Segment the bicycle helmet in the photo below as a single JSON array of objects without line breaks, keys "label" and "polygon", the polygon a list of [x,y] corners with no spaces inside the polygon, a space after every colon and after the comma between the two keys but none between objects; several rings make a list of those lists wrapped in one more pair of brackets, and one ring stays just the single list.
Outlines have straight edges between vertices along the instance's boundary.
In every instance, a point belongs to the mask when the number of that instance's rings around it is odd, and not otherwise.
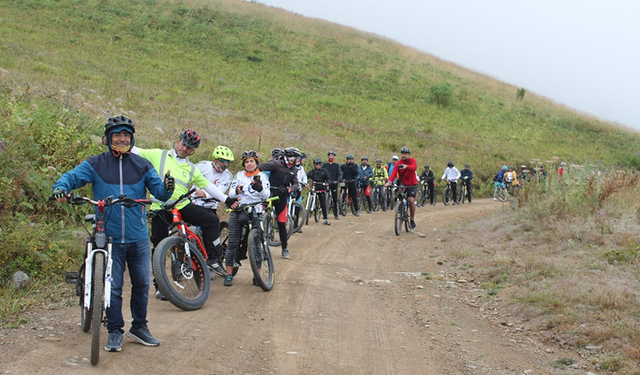
[{"label": "bicycle helmet", "polygon": [[354,159],[354,156],[352,154],[348,154],[346,157],[347,160],[352,159]]},{"label": "bicycle helmet", "polygon": [[[105,128],[104,132],[105,138],[107,145],[111,151],[118,154],[122,152],[126,153],[130,152],[130,150],[134,145],[134,139],[133,135],[135,132],[135,125],[132,120],[124,116],[120,115],[121,116],[113,117],[108,119],[104,126]],[[111,134],[115,132],[119,132],[123,130],[126,130],[131,133],[132,136],[130,145],[128,149],[114,149],[111,143]]]},{"label": "bicycle helmet", "polygon": [[470,166],[468,163],[464,165],[465,168],[469,168]]},{"label": "bicycle helmet", "polygon": [[322,164],[322,160],[319,158],[315,158],[313,161],[314,165]]},{"label": "bicycle helmet", "polygon": [[451,161],[450,160],[447,164],[448,167],[450,168],[454,166],[453,162]]},{"label": "bicycle helmet", "polygon": [[507,169],[513,170],[514,169],[513,166],[509,166],[509,168]]},{"label": "bicycle helmet", "polygon": [[334,150],[330,150],[327,154],[327,156],[333,155],[335,158],[336,154]]},{"label": "bicycle helmet", "polygon": [[405,146],[404,148],[403,146],[400,152],[403,153],[411,154],[411,152],[409,148]]},{"label": "bicycle helmet", "polygon": [[301,152],[298,148],[294,147],[290,147],[284,150],[284,152],[285,156],[290,157],[302,157],[303,154]]},{"label": "bicycle helmet", "polygon": [[395,154],[392,158],[392,160],[398,161],[399,159],[400,158],[396,155]]},{"label": "bicycle helmet", "polygon": [[424,166],[425,169],[429,169],[430,168],[430,164],[429,166],[428,164]]},{"label": "bicycle helmet", "polygon": [[361,162],[363,160],[367,160],[368,161],[369,160],[367,156],[362,156],[361,158]]},{"label": "bicycle helmet", "polygon": [[180,141],[186,146],[190,148],[194,149],[199,147],[201,141],[201,137],[199,133],[197,131],[190,129],[185,129],[180,135]]},{"label": "bicycle helmet", "polygon": [[502,168],[502,170],[506,170],[509,168],[505,165],[503,165]]},{"label": "bicycle helmet", "polygon": [[261,163],[260,162],[259,158],[259,154],[254,150],[246,150],[248,151],[244,151],[241,156],[242,162],[243,167],[245,162],[245,161],[250,158],[251,158],[255,159],[257,164]]},{"label": "bicycle helmet", "polygon": [[224,146],[218,145],[214,150],[212,154],[212,158],[226,160],[230,162],[234,161],[235,160],[233,152],[228,148]]},{"label": "bicycle helmet", "polygon": [[307,154],[306,153],[302,153],[301,158],[302,159],[306,159],[307,158]]},{"label": "bicycle helmet", "polygon": [[285,153],[283,149],[279,148],[274,148],[272,152],[272,158],[276,160],[278,160],[285,156]]},{"label": "bicycle helmet", "polygon": [[375,163],[378,164],[382,164],[382,160],[380,159],[376,159]]}]

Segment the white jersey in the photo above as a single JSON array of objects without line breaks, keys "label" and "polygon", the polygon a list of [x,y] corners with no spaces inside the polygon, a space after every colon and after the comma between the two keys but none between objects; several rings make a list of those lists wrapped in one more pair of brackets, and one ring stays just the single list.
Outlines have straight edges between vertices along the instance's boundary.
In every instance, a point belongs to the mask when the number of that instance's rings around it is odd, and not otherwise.
[{"label": "white jersey", "polygon": [[447,167],[441,179],[445,179],[448,181],[453,182],[457,182],[457,181],[461,176],[461,175],[458,169],[454,166],[455,167]]},{"label": "white jersey", "polygon": [[307,175],[304,169],[301,165],[300,165],[296,167],[297,169],[297,178],[299,185],[298,183],[299,189],[297,190],[302,191],[302,187],[307,185],[308,181]]},{"label": "white jersey", "polygon": [[[202,161],[195,165],[206,179],[218,188],[222,193],[226,193],[232,183],[233,177],[232,173],[228,170],[218,171],[213,167],[213,162],[209,161]],[[210,209],[217,209],[219,202],[215,200],[205,202],[203,198],[199,198],[192,201],[196,205]],[[211,198],[211,195],[205,191],[206,198]]]},{"label": "white jersey", "polygon": [[[245,171],[241,171],[236,174],[229,191],[229,196],[232,198],[240,198],[240,206],[260,202],[270,197],[270,184],[268,178],[264,172],[260,172],[256,175],[260,176],[263,188],[260,192],[254,190],[251,184],[255,176],[248,177]],[[237,193],[237,186],[243,186],[242,190],[240,194]]]}]

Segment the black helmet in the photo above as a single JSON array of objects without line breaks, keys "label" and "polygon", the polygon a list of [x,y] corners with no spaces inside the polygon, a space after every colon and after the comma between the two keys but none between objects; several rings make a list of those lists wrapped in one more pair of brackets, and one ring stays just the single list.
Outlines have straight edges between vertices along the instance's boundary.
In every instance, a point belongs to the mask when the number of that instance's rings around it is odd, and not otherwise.
[{"label": "black helmet", "polygon": [[411,154],[411,152],[409,148],[405,146],[404,148],[403,146],[400,152],[403,153]]},{"label": "black helmet", "polygon": [[346,157],[347,161],[349,159],[354,159],[354,155],[352,154],[348,154]]},{"label": "black helmet", "polygon": [[375,163],[378,164],[382,164],[382,160],[380,159],[376,159]]},{"label": "black helmet", "polygon": [[279,148],[274,148],[272,151],[272,158],[277,159],[279,159],[285,156],[285,153],[283,149]]},{"label": "black helmet", "polygon": [[180,141],[186,146],[190,148],[194,149],[199,147],[201,141],[201,137],[197,131],[190,129],[185,129],[180,135]]},{"label": "black helmet", "polygon": [[454,166],[453,162],[451,161],[450,160],[447,164],[447,166],[451,168],[452,167]]},{"label": "black helmet", "polygon": [[430,167],[431,166],[427,164],[423,167],[426,169],[429,169]]},{"label": "black helmet", "polygon": [[464,165],[465,168],[469,168],[470,166],[468,163]]},{"label": "black helmet", "polygon": [[361,162],[363,160],[367,160],[368,161],[369,160],[367,156],[362,156],[361,158]]},{"label": "black helmet", "polygon": [[336,154],[334,150],[330,150],[327,154],[327,156],[333,155],[336,156]]},{"label": "black helmet", "polygon": [[319,158],[315,158],[313,161],[313,162],[315,165],[320,164],[322,164],[322,160]]},{"label": "black helmet", "polygon": [[[124,116],[120,115],[120,116],[109,118],[103,127],[105,128],[104,133],[106,142],[109,149],[117,153],[124,152],[129,152],[134,145],[134,139],[133,135],[135,132],[135,125],[132,120]],[[126,130],[131,133],[132,137],[129,149],[127,150],[114,150],[111,143],[111,133],[115,132],[119,132],[123,130]]]},{"label": "black helmet", "polygon": [[306,159],[307,158],[307,154],[303,152],[301,156],[302,159]]},{"label": "black helmet", "polygon": [[298,148],[294,147],[290,147],[284,150],[284,152],[285,156],[290,157],[302,157],[303,154],[302,154]]},{"label": "black helmet", "polygon": [[241,156],[242,162],[243,167],[246,159],[250,158],[254,158],[259,165],[260,160],[259,159],[259,154],[254,150],[246,150],[248,151],[244,151]]}]

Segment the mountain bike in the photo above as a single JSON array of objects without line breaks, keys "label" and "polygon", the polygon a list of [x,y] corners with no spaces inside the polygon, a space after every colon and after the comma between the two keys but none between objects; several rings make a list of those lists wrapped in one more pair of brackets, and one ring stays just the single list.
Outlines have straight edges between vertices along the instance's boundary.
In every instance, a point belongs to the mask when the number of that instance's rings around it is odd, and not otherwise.
[{"label": "mountain bike", "polygon": [[[426,206],[428,202],[430,203],[429,199],[431,187],[429,185],[426,181],[419,181],[422,185],[422,187],[418,189],[418,194],[416,197],[416,205],[422,206]],[[433,191],[434,200],[433,204],[434,206],[437,200],[436,191],[437,183],[434,182],[433,187],[434,193]],[[420,199],[417,198],[420,196]]]},{"label": "mountain bike", "polygon": [[401,233],[402,229],[403,222],[404,223],[405,231],[410,233],[411,229],[409,215],[409,203],[406,191],[406,187],[402,185],[397,186],[396,196],[397,204],[395,209],[394,224],[395,233],[398,237]]},{"label": "mountain bike", "polygon": [[[202,307],[207,300],[210,292],[211,283],[209,269],[206,263],[207,253],[201,237],[192,231],[182,218],[180,211],[176,208],[177,204],[186,199],[190,199],[190,195],[197,189],[193,188],[170,204],[165,203],[162,207],[163,210],[170,210],[172,214],[172,222],[169,226],[169,236],[163,239],[155,248],[152,261],[152,269],[158,288],[174,306],[187,311],[196,310]],[[157,214],[154,210],[149,216]]]},{"label": "mountain bike", "polygon": [[[374,180],[372,188],[373,192],[371,195],[372,201],[373,211],[377,211],[381,208],[386,211],[386,194],[387,188],[380,189],[380,187],[384,186],[384,183],[380,183]],[[382,189],[382,194],[381,192]]]},{"label": "mountain bike", "polygon": [[392,184],[386,191],[387,191],[387,207],[392,210],[394,209],[396,201],[395,199],[396,191],[396,184]]},{"label": "mountain bike", "polygon": [[[333,214],[333,216],[337,216],[340,212],[334,212],[335,210],[333,196],[332,192],[329,184],[329,188],[326,191],[327,210],[329,215]],[[334,182],[329,183],[333,185]]]},{"label": "mountain bike", "polygon": [[122,195],[115,199],[110,197],[96,201],[90,198],[81,196],[68,197],[67,202],[77,205],[88,203],[98,207],[98,215],[92,214],[84,216],[85,222],[91,222],[93,230],[86,242],[83,264],[78,272],[67,272],[65,279],[67,283],[76,284],[76,294],[79,298],[79,303],[81,307],[81,329],[85,332],[91,331],[91,362],[94,366],[99,362],[100,344],[100,326],[106,324],[105,310],[110,307],[112,271],[112,238],[106,236],[105,230],[107,219],[105,213],[105,207],[120,203],[127,208],[144,204],[151,204],[151,200],[129,198]]},{"label": "mountain bike", "polygon": [[509,194],[508,192],[505,184],[501,182],[496,181],[495,184],[495,192],[494,194],[497,199],[502,202],[506,202],[508,199]]},{"label": "mountain bike", "polygon": [[[277,196],[269,198],[265,201],[241,206],[236,210],[244,210],[247,214],[249,218],[248,224],[244,225],[241,236],[240,245],[236,257],[232,275],[235,276],[241,264],[241,260],[246,259],[248,255],[255,282],[265,291],[269,291],[273,289],[275,281],[275,276],[274,265],[267,238],[265,231],[263,217],[266,207],[272,207],[271,203],[279,198]],[[225,238],[225,244],[227,239]]]},{"label": "mountain bike", "polygon": [[[319,222],[321,213],[321,205],[318,199],[326,198],[331,192],[327,190],[316,190],[316,184],[314,183],[308,195],[305,207],[306,215],[306,224],[308,225],[311,216],[315,217],[314,218],[315,222]],[[324,187],[329,186],[325,183],[319,184]],[[323,193],[323,195],[319,197],[318,193]]]},{"label": "mountain bike", "polygon": [[426,185],[421,181],[419,181],[419,184],[423,186],[418,186],[415,199],[415,203],[416,207],[419,207],[424,206],[424,201],[425,203],[427,198],[426,193]]},{"label": "mountain bike", "polygon": [[298,202],[295,196],[295,192],[291,192],[288,199],[287,210],[288,217],[290,217],[293,224],[292,233],[295,233],[301,230],[305,222],[306,211],[300,202]]},{"label": "mountain bike", "polygon": [[369,197],[371,189],[368,181],[366,182],[362,181],[364,182],[360,182],[361,186],[358,190],[359,194],[358,199],[359,197],[359,207],[364,208],[364,209],[367,213],[371,213],[372,211],[372,205],[368,202],[370,202],[367,198],[367,188],[369,191]]},{"label": "mountain bike", "polygon": [[[263,229],[267,238],[269,246],[279,246],[281,243],[277,220],[277,216],[273,204],[274,201],[280,199],[277,195],[267,200],[267,205],[264,212],[262,216],[263,225]],[[293,229],[293,223],[290,216],[287,214],[286,230],[287,228],[287,240],[292,235]]]},{"label": "mountain bike", "polygon": [[[357,213],[355,204],[352,202],[351,197],[348,193],[348,184],[356,180],[351,180],[349,181],[343,181],[340,183],[341,189],[341,193],[339,209],[342,216],[346,216],[349,208],[350,208],[353,215],[356,215]],[[358,198],[356,199],[360,199],[359,197],[360,193],[359,189],[355,189],[357,190]]]},{"label": "mountain bike", "polygon": [[458,184],[458,189],[457,193],[456,202],[459,203],[464,204],[465,200],[469,201],[469,197],[467,196],[471,193],[468,190],[468,189],[466,181],[467,177],[463,177],[462,183]]},{"label": "mountain bike", "polygon": [[453,200],[453,194],[450,181],[447,181],[447,185],[444,190],[443,193],[443,202],[445,206],[448,206]]}]

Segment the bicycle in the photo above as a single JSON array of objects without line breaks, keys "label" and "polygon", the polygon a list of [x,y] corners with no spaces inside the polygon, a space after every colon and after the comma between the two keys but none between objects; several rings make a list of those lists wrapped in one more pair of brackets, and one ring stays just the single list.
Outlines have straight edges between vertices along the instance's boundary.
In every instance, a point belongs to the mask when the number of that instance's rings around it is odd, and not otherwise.
[{"label": "bicycle", "polygon": [[[316,190],[316,184],[314,183],[311,189],[307,198],[305,210],[306,212],[306,224],[308,225],[311,216],[313,215],[315,222],[319,222],[321,213],[321,206],[318,202],[318,193],[324,193],[324,198],[331,193],[327,190]],[[322,183],[321,186],[327,187],[327,183]]]},{"label": "bicycle", "polygon": [[393,210],[395,206],[396,184],[392,184],[387,190],[387,207],[392,210]]},{"label": "bicycle", "polygon": [[467,183],[466,181],[467,177],[463,177],[463,180],[461,184],[458,184],[458,189],[456,201],[458,203],[464,204],[465,200],[469,201],[469,196],[467,196],[472,194],[471,191],[468,191]]},{"label": "bicycle", "polygon": [[[360,188],[358,190],[359,207],[364,208],[365,211],[370,214],[372,211],[372,205],[368,203],[370,202],[367,198],[367,192],[366,194],[367,189],[369,189],[369,193],[371,191],[370,186],[368,182],[362,181],[358,183],[361,184]],[[369,194],[370,197],[370,193]]]},{"label": "bicycle", "polygon": [[[377,181],[373,181],[373,194],[371,195],[372,199],[373,211],[378,211],[381,207],[385,212],[387,206],[385,201],[387,188],[380,189],[381,185],[383,188],[384,184]],[[379,191],[382,190],[382,193]]]},{"label": "bicycle", "polygon": [[495,196],[498,200],[502,202],[506,202],[508,200],[509,194],[506,187],[505,183],[500,182],[496,181],[495,184]]},{"label": "bicycle", "polygon": [[136,205],[151,204],[151,200],[129,198],[123,195],[115,199],[108,197],[103,200],[94,200],[88,197],[78,196],[68,197],[67,202],[77,205],[88,203],[98,207],[98,214],[85,215],[84,220],[92,224],[92,232],[86,241],[84,260],[79,271],[67,273],[65,279],[67,283],[76,284],[76,294],[79,298],[79,303],[81,307],[81,329],[85,332],[91,331],[91,362],[94,366],[99,362],[100,344],[100,326],[106,324],[105,310],[110,307],[111,295],[112,265],[112,238],[106,236],[105,230],[106,226],[105,207],[119,203],[128,208]]},{"label": "bicycle", "polygon": [[291,218],[292,226],[292,234],[300,231],[305,223],[306,212],[304,208],[300,202],[298,202],[295,196],[295,192],[291,192],[289,195],[287,207],[287,215]]},{"label": "bicycle", "polygon": [[409,214],[409,203],[406,191],[406,187],[402,185],[397,186],[396,196],[397,204],[395,210],[394,223],[395,235],[400,236],[402,229],[402,225],[404,222],[405,231],[410,233],[411,229]]},{"label": "bicycle", "polygon": [[[264,212],[262,216],[263,225],[263,229],[267,238],[268,244],[270,246],[278,246],[281,244],[280,235],[278,228],[277,217],[273,203],[274,201],[279,199],[278,195],[267,199],[267,205]],[[293,229],[293,223],[290,216],[287,215],[287,220],[286,224],[287,232],[287,240],[292,235]]]},{"label": "bicycle", "polygon": [[[355,180],[351,180],[349,181],[343,181],[340,183],[341,189],[341,193],[339,209],[342,216],[347,216],[347,210],[351,207],[352,214],[355,215],[357,214],[355,203],[351,199],[350,195],[348,193],[348,184]],[[358,200],[360,195],[359,189],[357,189]]]},{"label": "bicycle", "polygon": [[453,194],[450,181],[447,181],[447,185],[444,190],[443,193],[443,203],[446,207],[447,206],[453,201]]},{"label": "bicycle", "polygon": [[[162,207],[163,210],[170,210],[172,214],[172,222],[169,226],[169,236],[160,241],[154,251],[152,262],[152,269],[158,288],[174,306],[187,311],[197,310],[203,306],[207,300],[210,292],[211,283],[209,269],[206,262],[208,256],[201,237],[192,231],[184,221],[180,212],[175,206],[185,199],[190,199],[190,195],[197,189],[193,188],[170,204],[165,203]],[[150,216],[157,214],[155,210]]]},{"label": "bicycle", "polygon": [[[236,257],[232,275],[236,275],[241,264],[240,261],[246,258],[247,252],[255,282],[265,291],[269,291],[273,289],[275,281],[275,276],[274,265],[267,238],[264,226],[263,215],[267,207],[272,207],[272,202],[278,199],[277,195],[266,200],[267,201],[248,204],[240,207],[236,210],[244,210],[247,214],[249,218],[248,224],[244,225],[239,248]],[[229,236],[223,241],[226,243]]]}]

